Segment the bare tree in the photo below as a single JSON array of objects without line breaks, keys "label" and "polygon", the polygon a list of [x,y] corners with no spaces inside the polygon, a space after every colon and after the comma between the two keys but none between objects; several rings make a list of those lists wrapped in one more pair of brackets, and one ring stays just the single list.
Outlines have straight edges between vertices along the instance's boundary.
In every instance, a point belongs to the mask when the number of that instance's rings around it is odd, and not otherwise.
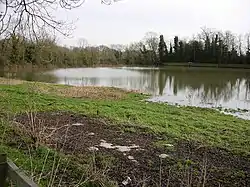
[{"label": "bare tree", "polygon": [[[66,36],[70,35],[69,31],[72,31],[72,23],[68,23],[62,20],[58,20],[53,16],[53,12],[59,8],[71,10],[71,9],[79,7],[86,1],[84,0],[0,0],[0,35],[7,32],[7,31],[11,32],[15,32],[17,30],[29,30],[29,34],[33,35],[39,30],[43,27],[50,28]],[[101,3],[109,5],[113,2],[120,1],[118,0],[101,0]]]},{"label": "bare tree", "polygon": [[125,46],[121,44],[111,44],[110,46],[112,50],[113,48],[113,52],[115,57],[118,62],[121,61],[122,58],[122,54],[125,50]]},{"label": "bare tree", "polygon": [[125,46],[121,44],[111,44],[110,47],[115,50],[123,52],[124,50],[125,52]]},{"label": "bare tree", "polygon": [[145,35],[144,39],[145,43],[149,50],[151,50],[155,52],[157,51],[158,45],[159,43],[158,34],[154,32],[147,32]]},{"label": "bare tree", "polygon": [[87,47],[88,46],[88,42],[87,39],[83,38],[81,38],[78,40],[78,44],[79,48],[83,49]]},{"label": "bare tree", "polygon": [[205,44],[208,40],[210,41],[214,32],[213,33],[212,29],[204,27],[201,28],[202,31],[199,35],[198,33],[198,37],[201,41],[202,39]]},{"label": "bare tree", "polygon": [[158,50],[159,41],[158,34],[154,32],[147,32],[144,38],[144,40],[145,44],[148,49],[150,53],[150,58],[152,63],[156,63],[157,61],[157,48]]},{"label": "bare tree", "polygon": [[247,55],[250,55],[250,33],[247,33],[245,37],[246,37],[246,51]]},{"label": "bare tree", "polygon": [[229,50],[231,50],[234,46],[234,49],[236,45],[235,42],[235,35],[230,31],[226,31],[224,35],[224,38],[225,44],[228,49]]},{"label": "bare tree", "polygon": [[204,46],[203,46],[208,56],[211,52],[212,46],[212,41],[215,35],[215,31],[212,30],[212,29],[204,27],[201,28],[202,32],[199,34],[198,35],[199,40],[201,40],[204,44]]}]

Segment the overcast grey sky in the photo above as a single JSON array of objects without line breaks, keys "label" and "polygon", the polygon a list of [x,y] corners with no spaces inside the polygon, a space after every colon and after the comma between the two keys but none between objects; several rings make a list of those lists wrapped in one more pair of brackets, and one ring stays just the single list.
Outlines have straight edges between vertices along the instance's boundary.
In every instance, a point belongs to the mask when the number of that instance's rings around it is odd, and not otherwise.
[{"label": "overcast grey sky", "polygon": [[235,33],[241,33],[243,34],[250,31],[250,0],[166,0],[122,0],[109,6],[100,3],[100,0],[86,0],[82,7],[72,10],[67,13],[63,13],[61,12],[56,15],[59,17],[66,17],[70,20],[78,20],[75,24],[76,28],[71,39],[65,39],[60,37],[59,43],[69,45],[77,45],[78,38],[86,38],[90,44],[98,45],[99,44],[128,44],[134,41],[138,41],[142,39],[146,32],[153,31],[164,35],[168,39],[178,34],[181,37],[192,37],[192,34],[196,34],[201,31],[201,27],[205,26],[209,28],[215,28],[221,30],[230,30]]}]

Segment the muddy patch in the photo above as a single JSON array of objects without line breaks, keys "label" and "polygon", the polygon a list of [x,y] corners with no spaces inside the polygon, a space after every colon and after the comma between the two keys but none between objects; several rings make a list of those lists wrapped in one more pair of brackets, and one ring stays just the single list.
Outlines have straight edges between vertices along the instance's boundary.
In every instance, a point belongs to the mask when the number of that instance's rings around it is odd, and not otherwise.
[{"label": "muddy patch", "polygon": [[[16,116],[13,123],[32,137],[34,141],[38,141],[51,147],[59,150],[67,154],[73,154],[80,158],[85,158],[86,155],[95,155],[95,159],[99,158],[103,156],[107,157],[114,158],[106,173],[113,180],[117,181],[120,186],[248,186],[250,183],[250,166],[249,159],[231,154],[225,150],[205,147],[197,143],[184,141],[181,141],[171,144],[167,137],[148,133],[147,129],[137,128],[133,132],[127,131],[131,126],[124,125],[122,126],[115,125],[107,120],[96,118],[65,112],[57,112],[45,113],[40,113]],[[96,160],[96,168],[101,167]],[[161,146],[158,145],[161,141]]]}]

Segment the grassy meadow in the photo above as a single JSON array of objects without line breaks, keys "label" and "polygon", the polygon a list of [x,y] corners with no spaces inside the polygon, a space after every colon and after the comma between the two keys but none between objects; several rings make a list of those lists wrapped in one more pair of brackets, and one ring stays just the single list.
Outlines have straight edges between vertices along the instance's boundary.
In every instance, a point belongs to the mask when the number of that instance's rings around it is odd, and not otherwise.
[{"label": "grassy meadow", "polygon": [[[82,152],[67,151],[51,145],[47,140],[47,135],[53,136],[53,130],[43,130],[44,124],[35,124],[35,117],[41,112],[48,114],[54,112],[68,112],[78,115],[83,115],[87,118],[103,120],[108,127],[118,130],[122,137],[137,135],[138,132],[142,132],[143,136],[155,136],[150,143],[150,150],[162,151],[168,155],[172,155],[170,160],[166,161],[169,165],[163,166],[162,160],[156,161],[155,156],[149,159],[154,163],[148,164],[149,168],[159,168],[159,170],[145,170],[153,173],[155,186],[180,184],[177,179],[182,178],[181,184],[185,186],[196,184],[211,186],[214,180],[222,186],[229,186],[228,176],[234,181],[236,186],[246,181],[249,170],[233,165],[228,167],[233,168],[229,172],[226,164],[222,166],[228,173],[219,177],[221,167],[215,161],[214,156],[222,154],[222,162],[236,158],[241,161],[238,165],[246,161],[249,167],[250,145],[250,121],[244,120],[228,115],[221,114],[216,110],[193,107],[182,107],[159,103],[152,103],[144,100],[151,96],[140,93],[113,88],[97,87],[78,87],[41,83],[29,82],[0,78],[0,85],[0,152],[4,152],[37,183],[42,186],[117,186],[121,183],[112,171],[116,171],[113,162],[122,156],[104,151],[86,153]],[[204,174],[204,171],[199,169],[202,161],[197,153],[199,148],[206,148],[206,152],[214,167],[210,167],[209,171],[218,177],[212,177]],[[29,121],[26,125],[12,121],[19,116]],[[196,156],[187,157],[187,150],[191,150]],[[196,170],[192,181],[189,174]],[[173,179],[169,180],[170,173],[173,169]],[[138,137],[138,142],[145,146],[143,142]],[[147,180],[145,180],[145,186],[147,186]],[[153,185],[152,180],[148,184]],[[51,140],[56,141],[56,137]],[[107,168],[111,169],[109,173]]]}]

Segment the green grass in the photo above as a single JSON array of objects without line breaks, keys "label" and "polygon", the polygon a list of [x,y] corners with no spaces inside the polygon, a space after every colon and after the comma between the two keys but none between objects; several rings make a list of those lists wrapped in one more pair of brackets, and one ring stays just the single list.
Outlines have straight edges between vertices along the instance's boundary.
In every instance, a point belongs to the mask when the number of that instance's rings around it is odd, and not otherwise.
[{"label": "green grass", "polygon": [[[96,171],[94,162],[98,162],[109,165],[112,162],[106,163],[109,159],[104,159],[104,157],[96,155],[87,155],[83,158],[74,157],[73,155],[65,155],[61,153],[49,148],[42,145],[35,147],[30,137],[24,136],[17,131],[19,130],[14,128],[7,123],[3,119],[0,124],[0,153],[7,153],[8,159],[10,159],[23,171],[33,180],[40,186],[48,187],[51,186],[78,186],[76,185],[87,187],[96,187],[101,186],[98,184],[105,184],[105,186],[115,186],[113,181],[106,176],[101,174],[102,170]],[[7,186],[11,186],[10,180],[8,182]]]},{"label": "green grass", "polygon": [[178,107],[166,104],[150,103],[143,101],[144,96],[139,94],[130,93],[126,98],[119,100],[96,100],[61,97],[54,95],[50,95],[33,92],[29,88],[27,90],[28,84],[22,85],[5,85],[0,87],[0,92],[5,93],[4,97],[0,99],[0,107],[3,112],[12,114],[30,111],[45,111],[62,110],[70,111],[92,115],[96,115],[99,110],[99,116],[108,118],[119,123],[128,122],[136,125],[149,127],[153,132],[164,134],[168,137],[175,138],[181,138],[195,140],[212,145],[245,152],[250,153],[250,122],[245,120],[238,119],[232,116],[225,115],[211,109],[198,108],[194,107]]},{"label": "green grass", "polygon": [[[26,83],[17,85],[0,85],[0,117],[3,117],[1,130],[2,138],[2,144],[0,141],[0,151],[7,152],[9,157],[16,162],[18,166],[24,166],[25,171],[31,171],[30,161],[32,160],[34,166],[42,166],[47,149],[42,147],[32,154],[32,159],[28,159],[30,154],[29,152],[20,150],[19,147],[7,145],[10,141],[7,137],[13,132],[13,128],[7,124],[6,116],[11,116],[17,113],[36,111],[53,111],[57,110],[70,111],[91,115],[97,115],[111,120],[118,125],[131,123],[134,127],[139,126],[148,127],[149,131],[155,133],[163,135],[167,139],[168,143],[183,139],[197,141],[205,145],[223,148],[238,154],[250,155],[250,121],[235,118],[235,117],[222,114],[214,110],[194,107],[179,107],[166,104],[150,103],[143,101],[147,96],[135,93],[129,93],[124,97],[117,100],[107,99],[104,98],[99,100],[94,99],[74,98],[59,96],[53,91],[53,93],[44,93],[31,90],[32,84]],[[50,170],[54,161],[53,153],[50,153],[50,165],[46,166],[45,170]],[[48,183],[47,178],[43,184],[45,187]],[[127,131],[133,131],[137,128],[131,128]],[[47,85],[39,83],[41,87]],[[37,168],[39,172],[43,168]],[[64,161],[62,167],[66,164]]]}]

